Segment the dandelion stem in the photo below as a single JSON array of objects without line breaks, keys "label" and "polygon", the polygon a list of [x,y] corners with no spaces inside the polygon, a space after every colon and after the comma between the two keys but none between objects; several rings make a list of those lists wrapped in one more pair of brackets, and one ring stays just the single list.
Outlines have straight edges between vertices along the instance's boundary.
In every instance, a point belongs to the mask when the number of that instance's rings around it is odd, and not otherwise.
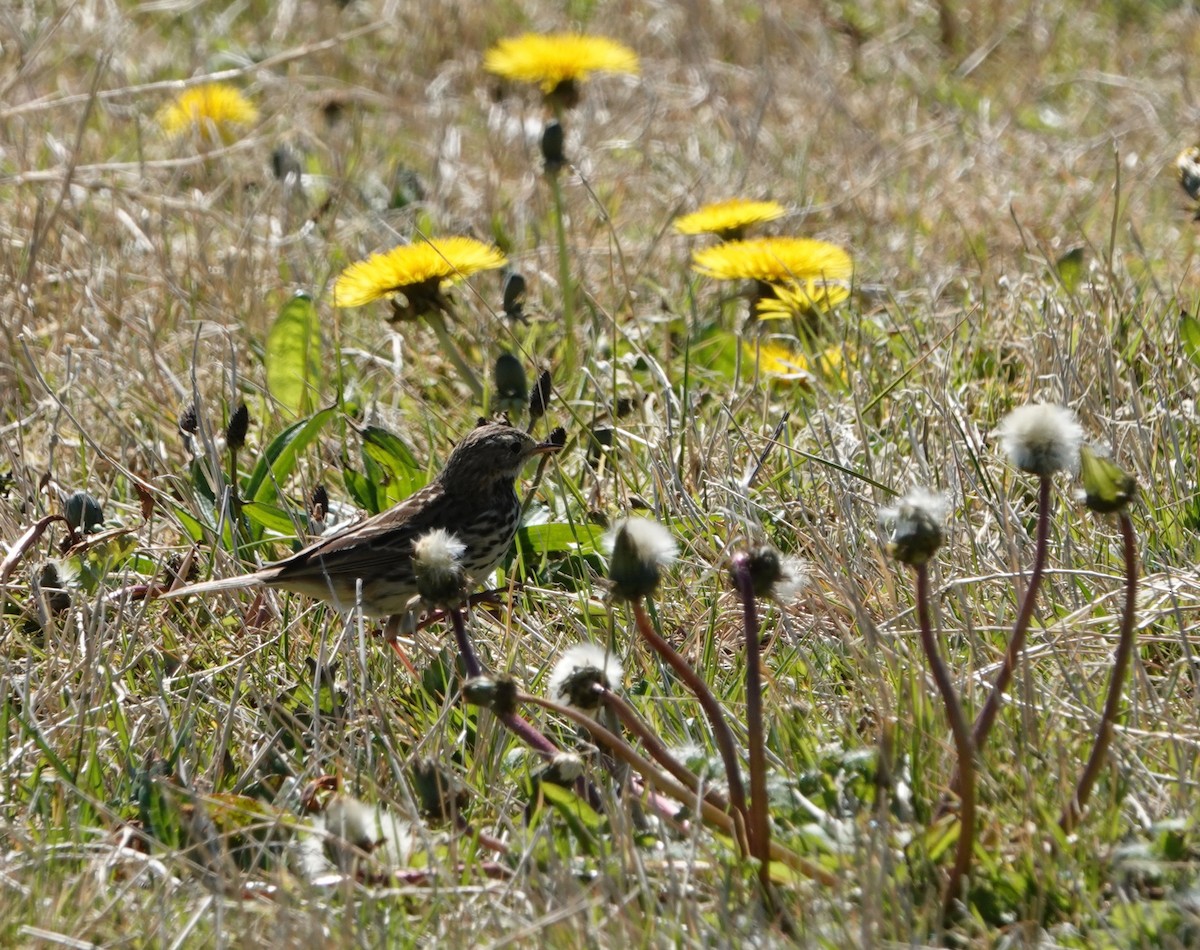
[{"label": "dandelion stem", "polygon": [[474,679],[483,675],[482,665],[466,631],[465,622],[461,608],[448,608],[458,648],[462,658],[467,680]]},{"label": "dandelion stem", "polygon": [[[973,727],[973,737],[975,749],[982,750],[999,711],[1006,690],[1015,671],[1016,664],[1023,650],[1029,626],[1033,616],[1035,603],[1047,560],[1052,484],[1050,476],[1042,475],[1039,480],[1037,533],[1034,560],[1028,584],[1021,602],[1019,613],[1008,643],[1005,656],[988,699],[976,718]],[[957,781],[952,790],[958,791]]]},{"label": "dandelion stem", "polygon": [[558,244],[559,278],[565,347],[563,364],[569,373],[575,366],[574,351],[575,346],[574,331],[574,290],[566,232],[564,202],[560,174],[556,171],[546,173],[551,186],[554,203],[556,238]]},{"label": "dandelion stem", "polygon": [[765,737],[763,721],[761,662],[756,599],[747,554],[739,553],[733,558],[732,573],[742,602],[746,650],[746,700],[749,772],[750,782],[750,806],[748,818],[748,830],[751,853],[760,863],[759,878],[765,899],[770,900],[770,878],[769,855],[770,829],[767,796]]},{"label": "dandelion stem", "polygon": [[1079,780],[1073,797],[1060,819],[1060,827],[1064,833],[1070,833],[1079,822],[1096,780],[1104,764],[1113,734],[1127,674],[1136,640],[1135,617],[1137,582],[1136,543],[1132,521],[1127,510],[1120,510],[1118,517],[1122,538],[1126,572],[1125,599],[1118,646],[1111,675],[1105,704],[1086,767]]},{"label": "dandelion stem", "polygon": [[623,725],[640,739],[649,755],[683,785],[713,805],[727,811],[729,807],[728,801],[715,787],[704,790],[702,780],[671,754],[650,728],[624,699],[611,690],[597,684],[601,699]]},{"label": "dandelion stem", "polygon": [[[694,794],[673,779],[663,774],[648,760],[639,754],[623,740],[587,715],[567,706],[542,697],[521,693],[517,697],[518,702],[531,703],[556,712],[588,730],[595,739],[639,773],[648,786],[652,786],[681,802],[691,806],[697,806],[702,819],[740,842],[741,838],[738,832],[740,815],[728,813],[704,799],[697,802]],[[771,843],[770,858],[830,887],[838,887],[841,882],[839,877],[817,864],[776,843]]]},{"label": "dandelion stem", "polygon": [[[514,712],[496,712],[497,719],[511,732],[532,749],[548,760],[552,760],[561,750],[530,723]],[[462,608],[452,608],[447,611],[451,619],[459,652],[462,658],[467,681],[483,676],[483,668],[467,632]]]},{"label": "dandelion stem", "polygon": [[928,568],[926,563],[914,565],[917,588],[917,602],[921,643],[943,702],[956,746],[960,806],[959,819],[960,825],[955,863],[951,873],[944,899],[943,914],[948,917],[954,909],[955,902],[968,896],[963,891],[972,860],[975,825],[975,771],[974,762],[975,748],[971,732],[948,670],[939,650],[932,630]]},{"label": "dandelion stem", "polygon": [[635,600],[631,605],[641,635],[692,691],[709,720],[713,735],[725,767],[731,806],[744,823],[747,818],[746,799],[736,752],[733,734],[715,697],[708,686],[676,650],[655,632],[647,614],[643,600]]},{"label": "dandelion stem", "polygon": [[427,317],[427,321],[434,331],[445,354],[455,366],[463,380],[471,390],[476,401],[482,402],[484,394],[484,389],[477,376],[460,352],[449,333],[444,320],[440,313],[430,313]]}]

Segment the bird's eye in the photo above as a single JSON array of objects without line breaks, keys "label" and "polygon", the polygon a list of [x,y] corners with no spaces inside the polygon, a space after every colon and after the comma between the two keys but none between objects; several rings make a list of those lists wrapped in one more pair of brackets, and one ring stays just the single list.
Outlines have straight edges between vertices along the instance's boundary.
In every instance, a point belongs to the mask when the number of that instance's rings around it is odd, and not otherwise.
[{"label": "bird's eye", "polygon": [[513,442],[511,445],[511,452],[513,455],[517,455],[521,452],[521,447],[519,443]]}]

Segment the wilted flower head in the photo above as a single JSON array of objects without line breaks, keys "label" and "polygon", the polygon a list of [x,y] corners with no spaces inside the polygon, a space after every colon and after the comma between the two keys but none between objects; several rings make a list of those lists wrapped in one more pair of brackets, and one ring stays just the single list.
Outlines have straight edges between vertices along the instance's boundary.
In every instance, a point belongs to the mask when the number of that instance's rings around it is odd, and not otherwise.
[{"label": "wilted flower head", "polygon": [[757,597],[773,599],[781,603],[794,601],[809,581],[807,566],[797,558],[785,557],[771,545],[762,544],[735,555],[735,561],[742,561],[749,573],[754,593]]},{"label": "wilted flower head", "polygon": [[167,134],[176,137],[193,132],[203,144],[212,145],[233,141],[236,126],[251,125],[258,117],[258,110],[236,87],[223,83],[211,83],[188,88],[158,112],[157,121]]},{"label": "wilted flower head", "polygon": [[611,690],[622,681],[623,671],[617,658],[603,647],[589,643],[578,643],[566,649],[555,665],[547,685],[547,694],[552,699],[564,703],[590,715],[594,715],[602,702],[595,688],[598,685]]},{"label": "wilted flower head", "polygon": [[418,591],[425,602],[434,606],[456,606],[460,603],[466,583],[466,577],[462,562],[466,547],[464,543],[446,529],[436,528],[419,537],[413,544],[412,564]]},{"label": "wilted flower head", "polygon": [[725,240],[739,238],[747,227],[754,224],[767,222],[777,219],[786,213],[784,206],[774,201],[760,201],[741,198],[733,198],[703,206],[696,211],[676,218],[672,226],[679,234],[694,235],[708,233],[714,234]]},{"label": "wilted flower head", "polygon": [[1048,477],[1061,470],[1074,471],[1078,468],[1080,448],[1085,435],[1072,410],[1053,404],[1031,404],[1014,409],[1000,422],[997,431],[1002,449],[1014,465],[1023,470],[1042,477]]},{"label": "wilted flower head", "polygon": [[398,318],[416,318],[445,307],[444,291],[451,285],[476,272],[505,266],[506,259],[499,249],[472,238],[460,236],[427,240],[400,246],[350,265],[340,273],[333,286],[333,302],[336,307],[358,307],[382,298],[393,298]]},{"label": "wilted flower head", "polygon": [[721,280],[749,279],[774,284],[810,281],[848,281],[853,275],[853,263],[849,254],[839,246],[819,240],[791,237],[769,237],[723,243],[695,251],[693,255],[693,269],[702,274]]},{"label": "wilted flower head", "polygon": [[614,595],[619,598],[634,601],[653,594],[660,583],[662,569],[673,562],[677,549],[674,539],[666,528],[648,519],[634,517],[620,521],[608,537],[611,547],[610,574]]},{"label": "wilted flower head", "polygon": [[1137,485],[1135,477],[1110,460],[1099,454],[1086,444],[1080,451],[1081,471],[1080,475],[1083,486],[1083,501],[1090,510],[1103,514],[1112,513],[1126,509],[1136,495]]},{"label": "wilted flower head", "polygon": [[484,69],[509,80],[538,83],[548,98],[557,98],[565,107],[572,107],[578,99],[578,84],[588,79],[593,72],[609,72],[636,74],[640,71],[637,54],[621,43],[603,37],[567,33],[563,34],[527,34],[501,40],[485,53]]},{"label": "wilted flower head", "polygon": [[894,506],[881,509],[879,513],[880,524],[890,532],[886,547],[889,554],[903,563],[918,566],[925,564],[941,546],[943,539],[943,524],[948,504],[945,496],[920,488],[914,488]]}]

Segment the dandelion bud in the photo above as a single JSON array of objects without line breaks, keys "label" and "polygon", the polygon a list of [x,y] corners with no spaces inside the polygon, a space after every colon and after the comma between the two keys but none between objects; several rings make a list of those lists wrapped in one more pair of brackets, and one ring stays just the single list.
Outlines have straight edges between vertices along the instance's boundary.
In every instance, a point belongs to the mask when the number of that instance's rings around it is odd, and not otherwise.
[{"label": "dandelion bud", "polygon": [[417,539],[413,546],[412,564],[418,592],[425,603],[431,606],[453,607],[460,605],[466,586],[466,577],[462,562],[466,549],[466,545],[450,532],[440,528],[431,530]]},{"label": "dandelion bud", "polygon": [[556,120],[552,120],[545,126],[541,141],[541,150],[546,173],[550,175],[557,174],[566,163],[564,148],[565,135],[561,123]]},{"label": "dandelion bud", "polygon": [[590,643],[578,643],[566,649],[554,667],[547,685],[547,695],[552,699],[563,703],[589,715],[594,716],[601,705],[600,689],[611,689],[622,680],[623,671],[618,661],[609,651]]},{"label": "dandelion bud", "polygon": [[524,320],[524,306],[526,291],[526,282],[524,277],[516,271],[508,272],[504,283],[503,294],[503,313],[512,320]]},{"label": "dandelion bud", "polygon": [[1137,487],[1136,479],[1109,459],[1099,455],[1088,446],[1083,446],[1080,453],[1081,465],[1081,477],[1084,493],[1084,502],[1091,511],[1104,514],[1125,510],[1135,496]]},{"label": "dandelion bud", "polygon": [[538,378],[537,385],[530,395],[529,412],[531,423],[534,423],[544,415],[551,399],[552,391],[552,378],[549,370],[543,370]]},{"label": "dandelion bud", "polygon": [[75,491],[65,498],[63,513],[69,527],[73,532],[80,531],[84,533],[89,533],[101,527],[104,521],[103,511],[99,501],[88,493],[81,491]]},{"label": "dandelion bud", "polygon": [[319,522],[324,522],[329,510],[330,501],[327,490],[324,485],[317,485],[312,493],[310,505],[310,512],[313,520]]},{"label": "dandelion bud", "polygon": [[547,441],[552,445],[562,448],[566,443],[566,430],[561,425],[551,430]]},{"label": "dandelion bud", "polygon": [[1060,470],[1074,471],[1078,468],[1080,448],[1083,440],[1083,431],[1072,410],[1057,405],[1035,404],[1020,407],[1007,415],[999,425],[997,431],[1002,449],[1016,467],[1043,478],[1051,476]]},{"label": "dandelion bud", "polygon": [[575,753],[559,752],[547,766],[540,773],[539,777],[542,781],[563,787],[570,787],[583,774],[584,766],[582,758]]},{"label": "dandelion bud", "polygon": [[234,452],[239,451],[244,445],[250,421],[248,410],[244,403],[240,403],[237,409],[230,418],[225,433],[225,440],[229,449]]},{"label": "dandelion bud", "polygon": [[495,679],[487,676],[480,676],[469,679],[463,686],[463,697],[470,704],[483,707],[490,707],[495,698],[498,688]]},{"label": "dandelion bud", "polygon": [[785,558],[773,546],[763,544],[753,548],[738,557],[744,558],[751,580],[754,593],[757,597],[787,603],[795,599],[808,581],[808,574],[804,563],[794,558]]},{"label": "dandelion bud", "polygon": [[944,497],[925,490],[914,488],[893,507],[881,509],[879,516],[880,524],[891,529],[886,548],[891,557],[911,566],[920,566],[928,562],[941,545],[943,540],[942,522],[945,514],[946,502]]},{"label": "dandelion bud", "polygon": [[303,168],[295,153],[286,145],[281,144],[274,149],[271,154],[271,165],[274,178],[288,187],[294,187],[299,184],[303,172]]},{"label": "dandelion bud", "polygon": [[196,433],[198,429],[198,420],[196,408],[194,404],[190,404],[184,411],[178,421],[178,427],[181,433],[187,435],[191,435]]},{"label": "dandelion bud", "polygon": [[517,413],[525,409],[529,396],[527,378],[521,361],[511,353],[502,353],[496,360],[493,370],[493,381],[496,393],[496,408],[502,412]]},{"label": "dandelion bud", "polygon": [[662,569],[671,563],[676,553],[676,545],[669,531],[655,522],[641,518],[629,518],[619,522],[611,536],[610,578],[615,596],[621,599],[635,601],[654,593],[660,582]]}]

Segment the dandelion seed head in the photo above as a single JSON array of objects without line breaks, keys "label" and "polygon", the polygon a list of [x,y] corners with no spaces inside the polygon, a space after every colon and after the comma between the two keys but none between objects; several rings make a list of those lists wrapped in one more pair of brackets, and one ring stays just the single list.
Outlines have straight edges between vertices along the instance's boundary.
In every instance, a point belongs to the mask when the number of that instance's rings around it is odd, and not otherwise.
[{"label": "dandelion seed head", "polygon": [[1031,404],[1014,409],[998,424],[997,433],[1002,450],[1016,467],[1041,477],[1049,477],[1059,471],[1075,472],[1079,465],[1079,455],[1084,436],[1084,432],[1072,410],[1054,404]]}]

